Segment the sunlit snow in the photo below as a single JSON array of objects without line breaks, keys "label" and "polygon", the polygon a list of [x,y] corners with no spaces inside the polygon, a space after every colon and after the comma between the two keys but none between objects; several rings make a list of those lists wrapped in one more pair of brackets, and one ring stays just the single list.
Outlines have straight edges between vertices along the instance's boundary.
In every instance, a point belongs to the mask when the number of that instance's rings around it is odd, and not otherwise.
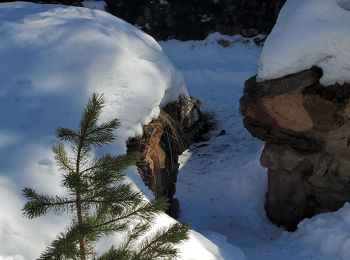
[{"label": "sunlit snow", "polygon": [[337,82],[340,83],[350,82],[350,0],[288,0],[281,10],[276,24],[267,39],[261,55],[258,79],[263,80],[274,79],[311,68],[315,64],[323,69],[324,75],[320,80],[323,85],[331,85]]}]

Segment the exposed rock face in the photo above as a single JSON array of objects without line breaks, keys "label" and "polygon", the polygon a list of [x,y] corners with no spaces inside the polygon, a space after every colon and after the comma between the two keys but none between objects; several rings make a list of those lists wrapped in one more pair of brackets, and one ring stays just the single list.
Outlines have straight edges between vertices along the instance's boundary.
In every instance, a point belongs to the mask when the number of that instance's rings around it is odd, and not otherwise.
[{"label": "exposed rock face", "polygon": [[248,37],[254,36],[260,33],[266,34],[269,33],[275,23],[279,11],[285,0],[185,0],[106,0],[107,6],[107,11],[131,23],[139,26],[148,33],[158,40],[164,40],[173,38],[182,40],[203,39],[211,32],[220,32],[228,35],[241,34]]},{"label": "exposed rock face", "polygon": [[141,161],[137,166],[140,174],[144,182],[153,192],[156,198],[164,197],[167,198],[171,205],[168,214],[176,218],[178,214],[179,206],[178,200],[174,197],[176,189],[176,184],[179,164],[178,163],[178,156],[184,152],[189,146],[193,142],[198,138],[205,129],[205,124],[199,109],[199,102],[194,99],[181,98],[178,102],[167,105],[161,112],[159,118],[144,126],[143,136],[129,140],[127,146],[129,150],[141,152]]},{"label": "exposed rock face", "polygon": [[324,87],[318,82],[323,73],[319,68],[315,67],[311,69],[279,79],[262,82],[257,82],[255,77],[251,78],[245,82],[244,96],[240,99],[240,107],[245,126],[253,136],[265,141],[265,146],[261,156],[261,164],[268,169],[268,190],[266,200],[266,212],[271,221],[279,225],[285,226],[289,230],[294,230],[301,219],[323,212],[336,210],[343,206],[344,202],[350,201],[350,103],[348,99],[350,92],[350,85],[337,85]]}]

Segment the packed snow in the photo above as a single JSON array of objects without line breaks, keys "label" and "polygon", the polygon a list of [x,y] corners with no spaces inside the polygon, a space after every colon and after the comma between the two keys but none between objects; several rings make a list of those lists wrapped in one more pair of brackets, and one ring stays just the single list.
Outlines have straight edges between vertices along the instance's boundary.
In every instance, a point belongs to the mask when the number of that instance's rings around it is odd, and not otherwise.
[{"label": "packed snow", "polygon": [[[65,217],[50,216],[32,220],[25,219],[20,213],[24,200],[21,196],[21,189],[27,185],[43,192],[53,193],[62,192],[58,185],[60,174],[54,163],[51,145],[56,142],[53,131],[58,127],[75,127],[83,106],[92,92],[105,93],[108,101],[103,118],[118,117],[122,118],[123,127],[117,132],[120,142],[113,145],[113,151],[125,151],[124,142],[127,137],[140,134],[142,125],[158,115],[160,107],[182,95],[187,95],[186,83],[191,94],[201,99],[203,111],[213,115],[217,127],[211,132],[212,140],[192,145],[179,159],[181,167],[177,185],[177,196],[180,200],[181,214],[180,220],[191,225],[191,239],[180,246],[182,260],[280,260],[309,259],[320,260],[349,259],[350,246],[350,205],[345,205],[339,212],[322,214],[302,222],[295,233],[288,233],[272,225],[265,216],[264,205],[267,180],[265,169],[261,168],[258,162],[263,143],[251,137],[243,127],[238,108],[244,80],[256,73],[261,49],[248,39],[212,34],[206,40],[184,42],[173,40],[161,43],[162,48],[151,38],[132,26],[103,12],[73,7],[38,5],[26,3],[0,4],[0,114],[2,121],[0,128],[0,260],[25,260],[34,259],[65,225]],[[129,173],[130,178],[149,198],[153,196],[132,167]],[[164,214],[157,219],[158,225],[168,224],[174,221]],[[162,53],[162,49],[173,63],[176,70]],[[344,0],[340,5],[349,8]],[[185,81],[177,70],[183,74]]]},{"label": "packed snow", "polygon": [[324,74],[320,81],[325,86],[337,83],[350,82],[350,0],[288,0],[281,10],[276,24],[266,41],[260,59],[260,66],[258,76],[258,80],[267,80],[281,77],[307,69],[315,65],[319,66],[323,70]]}]

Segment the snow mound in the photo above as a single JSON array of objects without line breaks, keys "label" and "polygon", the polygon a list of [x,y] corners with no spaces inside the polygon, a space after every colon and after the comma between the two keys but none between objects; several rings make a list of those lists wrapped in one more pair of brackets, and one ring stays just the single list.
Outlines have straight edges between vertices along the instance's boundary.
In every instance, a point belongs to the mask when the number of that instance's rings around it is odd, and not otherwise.
[{"label": "snow mound", "polygon": [[337,83],[350,82],[350,0],[288,0],[282,9],[280,13],[276,24],[266,41],[260,59],[260,66],[258,74],[258,80],[267,80],[281,77],[304,70],[316,65],[323,69],[324,74],[320,81],[325,86]]},{"label": "snow mound", "polygon": [[[187,95],[187,90],[182,77],[163,54],[161,48],[155,40],[133,26],[113,16],[101,11],[72,7],[33,4],[19,2],[0,4],[0,33],[1,37],[0,48],[0,95],[1,99],[12,100],[16,102],[11,104],[29,117],[34,115],[28,107],[35,102],[37,110],[52,108],[69,103],[78,102],[81,108],[93,91],[106,95],[108,102],[104,116],[109,117],[119,117],[123,125],[123,133],[127,136],[141,134],[143,126],[159,115],[159,107],[176,100],[179,95]],[[33,100],[39,98],[46,99],[54,96],[63,98],[65,102],[44,104]],[[42,119],[42,114],[35,114]],[[55,112],[51,117],[56,117]]]},{"label": "snow mound", "polygon": [[344,260],[350,259],[350,205],[348,202],[344,207],[336,212],[320,214],[310,219],[305,220],[299,224],[299,228],[296,235],[302,239],[306,243],[310,245],[324,254]]},{"label": "snow mound", "polygon": [[[35,259],[56,235],[63,230],[67,220],[64,216],[49,216],[32,220],[24,218],[21,211],[24,201],[20,190],[27,185],[41,192],[55,194],[62,192],[59,170],[55,163],[51,147],[57,140],[54,135],[56,127],[65,127],[76,128],[84,106],[93,92],[105,94],[107,101],[102,120],[106,120],[116,117],[121,118],[122,126],[117,133],[119,143],[111,145],[113,153],[124,150],[126,138],[141,134],[142,127],[159,114],[160,108],[175,100],[181,95],[187,96],[187,90],[181,75],[163,54],[161,48],[154,39],[131,25],[102,11],[83,8],[15,2],[0,4],[0,115],[2,122],[0,128],[0,259]],[[193,248],[201,255],[214,255],[206,247],[216,245],[205,238],[192,236],[182,247]],[[163,226],[175,220],[168,217],[156,225]],[[186,257],[185,253],[183,259],[197,259]],[[130,171],[135,172],[135,166]]]}]

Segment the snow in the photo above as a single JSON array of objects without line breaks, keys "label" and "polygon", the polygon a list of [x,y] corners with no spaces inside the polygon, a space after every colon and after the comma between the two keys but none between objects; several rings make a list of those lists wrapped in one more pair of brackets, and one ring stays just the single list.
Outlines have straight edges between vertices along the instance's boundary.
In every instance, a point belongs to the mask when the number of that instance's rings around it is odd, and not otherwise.
[{"label": "snow", "polygon": [[350,81],[350,0],[288,0],[281,10],[276,24],[266,41],[260,59],[260,66],[258,76],[258,80],[267,80],[281,77],[307,69],[315,65],[319,66],[323,70],[324,74],[320,81],[325,86],[331,85],[337,82],[342,83]]},{"label": "snow", "polygon": [[[53,194],[60,193],[64,190],[59,186],[60,174],[55,163],[51,147],[56,141],[54,134],[57,127],[70,127],[75,128],[84,105],[92,92],[104,93],[107,99],[106,108],[103,112],[103,119],[120,118],[123,125],[118,132],[119,143],[113,144],[113,152],[124,151],[126,138],[140,134],[142,126],[158,115],[161,107],[177,99],[179,95],[188,95],[182,76],[162,53],[161,47],[150,37],[131,25],[104,12],[82,8],[52,5],[39,5],[28,3],[17,2],[0,4],[0,116],[2,120],[0,131],[0,259],[35,259],[48,244],[64,227],[67,222],[65,218],[52,215],[38,219],[28,220],[21,215],[24,199],[21,195],[21,189],[28,185],[41,192]],[[194,232],[193,238],[183,247],[193,248],[209,260],[214,260],[218,250],[214,243]],[[156,226],[163,226],[175,221],[165,215]],[[188,259],[185,251],[183,259]]]},{"label": "snow", "polygon": [[[227,259],[238,260],[247,260],[244,254],[241,249],[228,243],[224,236],[213,232],[203,235],[195,231],[190,230],[189,240],[184,242],[177,246],[180,251],[179,260],[223,260]],[[176,221],[165,214],[160,214],[155,221],[156,225],[151,232],[155,231],[155,229],[160,227],[169,225],[171,223],[175,223]],[[111,239],[107,240],[103,240],[96,248],[100,251],[105,251],[109,249],[111,245],[120,243],[120,237],[115,236]]]},{"label": "snow", "polygon": [[[238,36],[230,37],[214,33],[205,40],[184,42],[173,40],[161,43],[162,48],[151,38],[134,27],[101,11],[90,10],[83,8],[18,3],[0,4],[0,114],[2,121],[0,128],[0,260],[21,260],[34,259],[65,225],[66,219],[54,215],[32,220],[22,217],[20,210],[25,202],[20,194],[23,187],[30,186],[43,192],[61,193],[59,172],[54,162],[51,146],[56,141],[54,130],[58,127],[75,127],[83,106],[93,90],[104,94],[108,101],[103,118],[122,117],[123,126],[118,133],[120,143],[112,144],[113,152],[124,151],[124,142],[128,136],[140,134],[142,125],[158,115],[160,107],[182,95],[187,95],[186,84],[192,95],[201,99],[203,111],[214,115],[218,126],[211,132],[212,140],[192,145],[180,158],[181,169],[178,177],[177,192],[181,207],[181,220],[191,225],[190,240],[180,246],[182,260],[283,260],[307,259],[320,260],[349,259],[350,229],[350,204],[337,212],[318,215],[301,223],[297,232],[288,233],[272,225],[265,216],[264,205],[267,180],[266,170],[260,167],[259,158],[263,143],[251,137],[242,125],[242,120],[238,110],[244,80],[255,74],[258,68],[257,64],[261,51],[252,41]],[[151,199],[151,195],[132,166],[127,176]],[[163,213],[157,219],[157,226],[167,225],[175,221]],[[118,241],[118,236],[99,244],[99,248]],[[161,49],[183,74],[185,82],[180,74],[162,53]],[[340,6],[350,7],[343,1]],[[220,135],[221,130],[225,130],[226,134]],[[225,49],[218,41],[225,44]]]},{"label": "snow", "polygon": [[[192,145],[179,159],[180,171],[178,178],[176,196],[180,202],[181,213],[180,220],[191,225],[191,228],[213,241],[222,248],[228,247],[220,242],[226,242],[240,248],[248,260],[304,260],[308,259],[321,260],[350,259],[345,255],[333,250],[326,251],[321,248],[322,238],[327,237],[326,229],[319,235],[306,220],[296,233],[289,233],[276,227],[267,220],[264,209],[265,196],[267,181],[266,170],[259,165],[259,158],[263,144],[259,140],[252,138],[242,125],[242,119],[239,113],[239,99],[243,93],[243,81],[255,74],[258,68],[257,63],[261,51],[261,47],[256,47],[252,41],[238,36],[230,37],[216,33],[211,35],[205,41],[192,41],[184,42],[173,40],[161,43],[164,52],[183,74],[191,95],[198,97],[202,102],[202,107],[205,111],[215,115],[217,126],[211,133],[212,137],[210,141]],[[324,227],[344,232],[342,237],[350,236],[350,224],[343,221],[337,226],[338,220],[337,213],[328,213],[329,220]],[[341,244],[345,252],[349,252],[345,239]],[[227,49],[217,43],[223,40],[228,43]],[[213,233],[220,236],[223,240],[215,240]],[[225,255],[225,259],[230,260],[236,257]],[[220,135],[221,130],[225,130],[226,135]],[[309,237],[318,238],[314,242]],[[316,215],[311,221],[318,218]]]},{"label": "snow", "polygon": [[214,232],[206,233],[205,235],[206,237],[192,230],[190,235],[191,243],[184,243],[181,247],[182,254],[180,259],[197,260],[226,260],[230,259],[235,260],[247,260],[242,250],[235,246],[228,243],[225,236]]},{"label": "snow", "polygon": [[326,255],[333,255],[340,259],[350,259],[350,205],[348,202],[343,208],[338,211],[334,213],[326,213],[320,214],[311,219],[305,220],[299,224],[299,231],[295,234],[306,243],[316,248]]},{"label": "snow", "polygon": [[[2,4],[0,15],[1,22],[0,33],[2,37],[0,45],[0,55],[3,61],[0,65],[1,91],[2,98],[11,97],[11,101],[7,98],[7,105],[16,104],[16,111],[11,114],[26,113],[34,113],[41,110],[38,106],[43,106],[49,104],[38,104],[35,99],[54,96],[54,99],[71,99],[66,101],[67,105],[66,110],[57,111],[56,107],[52,105],[37,116],[38,123],[48,116],[54,120],[57,113],[69,113],[74,100],[80,108],[93,91],[106,94],[108,101],[105,116],[117,116],[123,123],[122,131],[124,137],[141,134],[143,126],[159,115],[159,107],[177,99],[179,95],[187,95],[186,87],[181,76],[162,53],[160,47],[154,39],[129,24],[102,11],[95,11],[83,8],[16,3],[14,4]],[[53,104],[54,100],[47,103]]]}]

